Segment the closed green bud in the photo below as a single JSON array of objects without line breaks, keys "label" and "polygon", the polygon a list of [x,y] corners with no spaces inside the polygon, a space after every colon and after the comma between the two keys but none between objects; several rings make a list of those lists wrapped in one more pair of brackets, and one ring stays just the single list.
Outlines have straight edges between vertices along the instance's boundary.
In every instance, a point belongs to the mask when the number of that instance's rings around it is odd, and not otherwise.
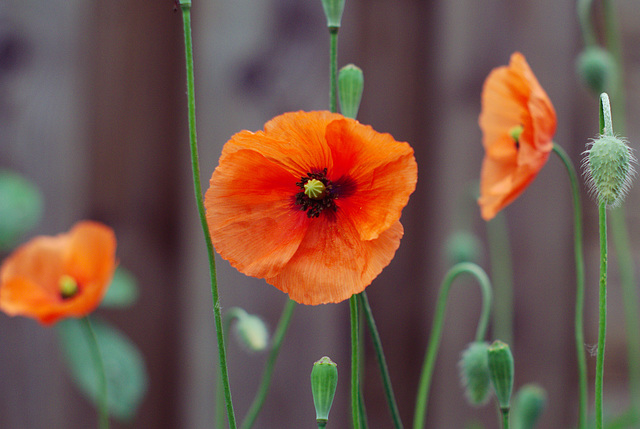
[{"label": "closed green bud", "polygon": [[616,207],[623,201],[631,185],[631,181],[635,171],[632,165],[635,161],[631,150],[624,139],[614,136],[602,135],[591,143],[586,152],[586,156],[583,162],[591,194],[596,196],[598,202],[604,203],[609,207]]},{"label": "closed green bud", "polygon": [[354,119],[356,118],[359,108],[363,91],[364,79],[362,70],[353,64],[349,64],[340,69],[338,77],[339,98],[342,116]]},{"label": "closed green bud", "polygon": [[326,356],[314,363],[311,375],[311,383],[313,399],[316,412],[316,419],[318,424],[325,425],[328,420],[329,412],[331,408],[337,385],[338,376],[337,365]]},{"label": "closed green bud", "polygon": [[345,0],[322,0],[323,9],[327,18],[327,25],[330,29],[332,28],[336,29],[340,27],[341,23],[341,20],[344,8]]},{"label": "closed green bud", "polygon": [[240,308],[234,307],[228,311],[226,316],[229,320],[236,319],[235,329],[234,329],[238,342],[248,350],[252,352],[264,351],[269,346],[269,332],[265,323],[260,317],[248,313],[244,310]]},{"label": "closed green bud", "polygon": [[481,251],[481,243],[477,236],[467,231],[457,231],[448,237],[445,247],[446,255],[449,262],[453,265],[463,262],[474,262],[478,261]]},{"label": "closed green bud", "polygon": [[514,400],[514,404],[512,416],[514,429],[532,429],[534,428],[546,405],[546,392],[539,385],[529,384],[520,388]]},{"label": "closed green bud", "polygon": [[490,377],[488,365],[488,343],[484,342],[474,342],[469,345],[462,355],[459,365],[460,375],[461,381],[465,389],[465,394],[470,404],[476,406],[480,406],[486,404],[490,397],[491,391]]},{"label": "closed green bud", "polygon": [[578,57],[576,66],[579,77],[588,89],[597,95],[603,92],[607,92],[615,88],[617,77],[617,67],[616,62],[612,55],[607,51],[599,47],[592,46],[585,49]]},{"label": "closed green bud", "polygon": [[503,411],[509,409],[514,380],[514,363],[512,354],[508,345],[500,341],[494,341],[488,348],[488,363],[491,381],[500,406]]}]

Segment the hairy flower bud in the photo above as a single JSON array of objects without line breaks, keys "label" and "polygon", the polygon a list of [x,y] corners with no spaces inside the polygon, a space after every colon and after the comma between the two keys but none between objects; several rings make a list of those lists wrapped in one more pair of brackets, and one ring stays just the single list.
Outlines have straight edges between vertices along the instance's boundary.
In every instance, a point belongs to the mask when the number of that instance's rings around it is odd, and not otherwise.
[{"label": "hairy flower bud", "polygon": [[326,356],[314,363],[311,375],[311,382],[312,392],[316,414],[316,420],[319,425],[326,425],[336,390],[338,377],[337,365]]},{"label": "hairy flower bud", "polygon": [[603,92],[607,92],[616,86],[617,66],[615,60],[609,52],[599,47],[588,47],[578,57],[576,66],[578,75],[586,87],[592,92],[597,95]]},{"label": "hairy flower bud", "polygon": [[512,416],[514,429],[533,429],[535,426],[545,407],[547,396],[543,388],[534,384],[529,384],[521,387],[518,391],[514,400],[514,404]]},{"label": "hairy flower bud", "polygon": [[476,406],[480,406],[486,404],[490,397],[491,391],[490,377],[488,363],[488,343],[484,342],[474,342],[469,345],[462,354],[459,364],[460,374],[461,381],[465,389],[465,394],[470,404]]},{"label": "hairy flower bud", "polygon": [[616,207],[623,201],[630,187],[635,171],[632,165],[635,161],[631,150],[624,139],[614,136],[602,135],[591,142],[586,152],[586,156],[583,161],[583,166],[591,194],[597,197],[598,201],[605,204],[609,207]]},{"label": "hairy flower bud", "polygon": [[513,387],[514,377],[514,363],[512,354],[509,347],[506,343],[499,341],[494,341],[488,348],[488,363],[491,381],[499,403],[502,410],[508,410],[510,406],[510,401]]},{"label": "hairy flower bud", "polygon": [[466,231],[457,231],[450,235],[447,240],[445,246],[445,251],[448,261],[453,265],[462,262],[477,262],[480,256],[482,247],[479,238],[473,233]]},{"label": "hairy flower bud", "polygon": [[364,83],[364,79],[362,70],[353,64],[348,64],[340,69],[338,77],[339,98],[341,110],[343,116],[355,119],[358,112],[362,96]]}]

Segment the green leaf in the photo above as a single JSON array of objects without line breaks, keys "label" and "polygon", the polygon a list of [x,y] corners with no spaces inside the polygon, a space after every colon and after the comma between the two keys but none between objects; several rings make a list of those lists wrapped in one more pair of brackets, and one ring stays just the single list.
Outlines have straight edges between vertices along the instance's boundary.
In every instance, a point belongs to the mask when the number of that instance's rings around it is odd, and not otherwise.
[{"label": "green leaf", "polygon": [[132,273],[123,267],[119,266],[116,270],[110,285],[100,305],[101,307],[118,308],[123,308],[131,306],[137,300],[139,293],[136,280]]},{"label": "green leaf", "polygon": [[[148,382],[144,361],[141,354],[135,345],[121,333],[113,327],[104,322],[99,322],[92,318],[92,324],[99,346],[105,369],[107,381],[108,411],[110,415],[117,419],[126,421],[133,418],[147,390]],[[100,389],[99,377],[96,371],[96,366],[91,353],[90,337],[82,325],[82,320],[74,319],[68,319],[60,322],[56,325],[65,359],[73,380],[84,395],[98,407],[97,402]]]},{"label": "green leaf", "polygon": [[43,207],[43,198],[36,186],[18,174],[8,170],[0,169],[0,251],[7,251],[13,249],[24,234],[34,228],[41,219]]}]

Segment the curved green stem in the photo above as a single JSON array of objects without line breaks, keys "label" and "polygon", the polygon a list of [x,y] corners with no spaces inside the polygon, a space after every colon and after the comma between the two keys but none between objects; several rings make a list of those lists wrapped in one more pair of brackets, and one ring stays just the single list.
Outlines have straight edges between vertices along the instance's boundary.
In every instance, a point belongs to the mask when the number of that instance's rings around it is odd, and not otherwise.
[{"label": "curved green stem", "polygon": [[108,402],[107,382],[105,369],[97,338],[88,315],[82,319],[86,331],[97,376],[99,380],[99,394],[98,398],[99,424],[100,429],[109,429]]},{"label": "curved green stem", "polygon": [[585,429],[587,424],[588,406],[587,367],[584,337],[584,316],[585,272],[583,241],[583,232],[582,211],[578,176],[574,167],[567,153],[558,145],[554,143],[553,148],[554,153],[559,157],[569,175],[572,196],[574,217],[574,251],[576,278],[576,296],[574,321],[576,354],[577,358],[579,383],[579,405],[578,428]]},{"label": "curved green stem", "polygon": [[607,316],[607,292],[606,288],[607,282],[607,245],[606,204],[602,201],[599,205],[600,252],[601,254],[599,292],[599,320],[598,343],[596,363],[595,388],[595,399],[596,429],[603,429],[603,380],[604,360]]},{"label": "curved green stem", "polygon": [[577,0],[577,12],[579,20],[581,30],[584,41],[587,47],[595,45],[597,41],[591,18],[591,11],[593,0]]},{"label": "curved green stem", "polygon": [[231,396],[221,314],[216,273],[215,254],[210,234],[206,220],[201,183],[195,120],[195,92],[193,58],[193,47],[191,29],[191,0],[180,0],[180,6],[182,11],[185,46],[187,88],[189,133],[192,171],[193,176],[195,197],[199,216],[207,248],[211,285],[212,298],[218,349],[220,373],[224,389],[228,420],[230,429],[236,429],[236,421]]},{"label": "curved green stem", "polygon": [[442,283],[436,305],[432,329],[422,370],[414,415],[413,429],[423,429],[426,418],[428,397],[433,371],[441,337],[448,295],[453,281],[457,276],[463,273],[469,273],[477,279],[482,292],[482,309],[476,333],[475,341],[483,341],[486,335],[491,309],[491,302],[492,296],[490,280],[482,268],[472,263],[464,262],[455,265],[447,273]]},{"label": "curved green stem", "polygon": [[285,305],[272,340],[272,345],[265,367],[259,388],[255,398],[244,420],[241,425],[241,429],[248,429],[252,427],[265,401],[268,391],[276,361],[282,344],[291,321],[294,309],[296,308],[296,303],[289,299]]},{"label": "curved green stem", "polygon": [[349,301],[350,306],[351,334],[351,398],[352,420],[353,429],[361,429],[361,424],[359,398],[359,362],[358,319],[358,308],[356,296],[352,295]]},{"label": "curved green stem", "polygon": [[361,306],[363,310],[371,336],[382,378],[386,398],[391,414],[395,429],[402,429],[403,425],[401,420],[392,386],[387,364],[378,330],[371,310],[366,292],[363,292],[358,295],[360,300]]}]

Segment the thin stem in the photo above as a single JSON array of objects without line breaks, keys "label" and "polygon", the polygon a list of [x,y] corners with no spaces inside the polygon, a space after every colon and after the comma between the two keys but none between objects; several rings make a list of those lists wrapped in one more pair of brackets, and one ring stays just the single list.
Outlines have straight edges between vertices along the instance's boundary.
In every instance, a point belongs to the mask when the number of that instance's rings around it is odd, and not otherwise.
[{"label": "thin stem", "polygon": [[553,148],[554,153],[559,157],[565,168],[569,177],[572,196],[574,217],[574,251],[576,278],[576,296],[574,321],[576,354],[578,366],[579,386],[579,405],[578,428],[585,429],[587,424],[588,404],[587,367],[584,337],[584,307],[585,285],[585,271],[583,241],[583,230],[582,213],[579,184],[577,173],[567,153],[558,145],[554,143]]},{"label": "thin stem", "polygon": [[372,340],[382,378],[386,398],[391,414],[395,429],[402,429],[403,425],[399,413],[389,374],[388,368],[381,341],[368,299],[365,290],[358,295],[367,323]]},{"label": "thin stem", "polygon": [[475,341],[484,341],[490,317],[492,296],[491,283],[483,269],[473,263],[463,262],[452,267],[445,276],[440,289],[435,311],[432,329],[422,370],[414,415],[413,429],[423,429],[426,418],[428,397],[433,371],[442,333],[442,329],[449,292],[454,279],[462,273],[469,273],[477,279],[482,292],[482,309],[476,333]]},{"label": "thin stem", "polygon": [[188,116],[191,160],[195,197],[201,225],[205,239],[208,255],[214,316],[216,331],[220,372],[224,390],[228,421],[230,429],[236,429],[236,421],[231,396],[222,321],[216,274],[215,255],[207,223],[202,193],[196,131],[194,70],[193,61],[193,49],[191,27],[191,0],[179,0],[183,17],[183,26],[185,42],[185,50],[187,85]]},{"label": "thin stem", "polygon": [[600,251],[601,255],[600,272],[599,303],[599,327],[595,382],[595,399],[596,429],[603,429],[603,378],[607,312],[607,292],[606,288],[607,284],[607,235],[606,204],[602,201],[599,206]]},{"label": "thin stem", "polygon": [[337,39],[338,31],[339,27],[329,27],[330,39],[330,85],[329,104],[330,112],[334,113],[337,112]]},{"label": "thin stem", "polygon": [[361,429],[361,425],[359,401],[359,363],[358,330],[358,308],[355,294],[349,299],[351,320],[351,398],[352,420],[353,429]]},{"label": "thin stem", "polygon": [[501,409],[502,421],[502,425],[503,429],[509,429],[509,421],[510,409],[508,408],[504,409]]},{"label": "thin stem", "polygon": [[501,211],[496,217],[487,223],[487,237],[489,248],[491,267],[491,275],[495,292],[492,330],[494,338],[499,338],[513,348],[513,284],[512,280],[513,274],[508,230],[504,214]]},{"label": "thin stem", "polygon": [[577,12],[579,20],[581,30],[584,41],[586,46],[589,47],[595,45],[597,41],[592,23],[591,16],[592,0],[577,0]]},{"label": "thin stem", "polygon": [[255,398],[244,420],[241,425],[241,429],[248,429],[252,427],[263,405],[266,398],[277,358],[282,344],[291,321],[294,309],[296,308],[296,303],[289,299],[285,305],[272,340],[272,345],[265,367],[259,388]]},{"label": "thin stem", "polygon": [[107,382],[104,364],[100,350],[99,344],[88,315],[82,319],[87,335],[89,345],[94,363],[96,373],[99,383],[98,407],[99,417],[99,429],[109,429],[108,402]]}]

